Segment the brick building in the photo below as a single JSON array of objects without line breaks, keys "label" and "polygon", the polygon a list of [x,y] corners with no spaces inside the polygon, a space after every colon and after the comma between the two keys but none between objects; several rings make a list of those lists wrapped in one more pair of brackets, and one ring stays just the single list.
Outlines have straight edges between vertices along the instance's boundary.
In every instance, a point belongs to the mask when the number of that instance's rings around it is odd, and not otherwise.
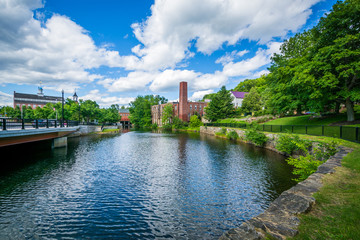
[{"label": "brick building", "polygon": [[180,82],[179,93],[179,102],[166,103],[166,104],[153,105],[151,109],[152,115],[152,123],[156,123],[159,126],[163,125],[162,124],[162,112],[164,108],[167,104],[172,104],[174,116],[175,116],[179,117],[182,121],[187,122],[189,121],[191,116],[197,113],[201,116],[205,115],[204,114],[204,109],[207,105],[209,103],[203,102],[189,102],[188,99],[187,86],[187,82]]},{"label": "brick building", "polygon": [[60,102],[61,104],[62,100],[62,97],[50,96],[44,96],[42,87],[38,87],[38,94],[32,94],[18,93],[14,91],[14,95],[13,100],[14,108],[18,105],[21,109],[23,105],[28,107],[30,106],[34,109],[37,107],[42,107],[49,103],[55,104]]}]

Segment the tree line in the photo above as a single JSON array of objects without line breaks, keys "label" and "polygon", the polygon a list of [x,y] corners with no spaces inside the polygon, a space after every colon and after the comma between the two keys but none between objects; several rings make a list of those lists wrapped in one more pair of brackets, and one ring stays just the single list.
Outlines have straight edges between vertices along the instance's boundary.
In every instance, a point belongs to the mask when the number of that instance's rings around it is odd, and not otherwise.
[{"label": "tree line", "polygon": [[[80,121],[91,122],[96,120],[101,123],[115,123],[121,121],[121,116],[119,115],[119,111],[120,107],[116,104],[111,105],[109,108],[101,108],[95,101],[89,100],[85,100],[80,99],[78,103],[70,99],[66,99],[64,106],[64,120],[73,120]],[[19,106],[14,107],[6,106],[0,107],[0,115],[12,118],[35,119],[62,119],[62,103],[57,103],[55,104],[49,103],[42,107],[37,107],[33,109],[31,106],[27,106],[23,105],[21,110]]]}]

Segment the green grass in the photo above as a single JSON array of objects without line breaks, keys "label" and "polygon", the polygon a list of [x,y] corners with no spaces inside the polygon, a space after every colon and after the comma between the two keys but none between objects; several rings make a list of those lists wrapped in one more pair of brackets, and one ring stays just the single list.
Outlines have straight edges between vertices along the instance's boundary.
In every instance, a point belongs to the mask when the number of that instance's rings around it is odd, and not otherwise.
[{"label": "green grass", "polygon": [[[360,239],[360,152],[360,144],[350,142],[342,140],[337,140],[340,144],[354,149],[354,151],[344,158],[342,162],[343,166],[337,169],[336,173],[325,176],[323,180],[323,187],[314,196],[316,199],[316,204],[312,210],[307,214],[300,215],[301,223],[299,227],[299,234],[295,237],[290,239]],[[302,134],[302,138],[318,141],[330,142],[332,138],[325,137],[303,136]]]},{"label": "green grass", "polygon": [[115,132],[119,132],[119,129],[103,129],[102,132],[104,133]]},{"label": "green grass", "polygon": [[346,121],[348,119],[347,118],[346,114],[338,114],[340,115],[335,115],[327,116],[319,118],[314,118],[310,119],[311,115],[288,117],[281,118],[266,122],[265,125],[330,125],[330,124],[342,121]]}]

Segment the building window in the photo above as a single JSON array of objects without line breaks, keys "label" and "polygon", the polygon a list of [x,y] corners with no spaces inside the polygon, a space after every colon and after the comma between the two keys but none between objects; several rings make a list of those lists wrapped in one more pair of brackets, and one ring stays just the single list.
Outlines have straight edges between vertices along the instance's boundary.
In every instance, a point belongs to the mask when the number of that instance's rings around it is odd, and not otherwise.
[{"label": "building window", "polygon": [[177,106],[175,104],[175,111],[177,111]]},{"label": "building window", "polygon": [[195,105],[195,110],[197,110],[197,105]]},{"label": "building window", "polygon": [[190,110],[192,110],[192,105],[190,105]]},{"label": "building window", "polygon": [[201,112],[202,107],[201,104],[199,107],[199,108]]}]

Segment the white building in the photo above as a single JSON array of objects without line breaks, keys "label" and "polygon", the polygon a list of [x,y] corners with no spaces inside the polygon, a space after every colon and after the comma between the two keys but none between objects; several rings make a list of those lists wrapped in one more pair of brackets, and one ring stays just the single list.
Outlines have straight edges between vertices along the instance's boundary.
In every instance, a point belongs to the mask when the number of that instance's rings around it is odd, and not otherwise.
[{"label": "white building", "polygon": [[241,107],[242,103],[243,100],[246,94],[248,94],[248,92],[241,92],[235,91],[231,91],[232,96],[233,98],[233,102],[232,102],[235,108]]}]

